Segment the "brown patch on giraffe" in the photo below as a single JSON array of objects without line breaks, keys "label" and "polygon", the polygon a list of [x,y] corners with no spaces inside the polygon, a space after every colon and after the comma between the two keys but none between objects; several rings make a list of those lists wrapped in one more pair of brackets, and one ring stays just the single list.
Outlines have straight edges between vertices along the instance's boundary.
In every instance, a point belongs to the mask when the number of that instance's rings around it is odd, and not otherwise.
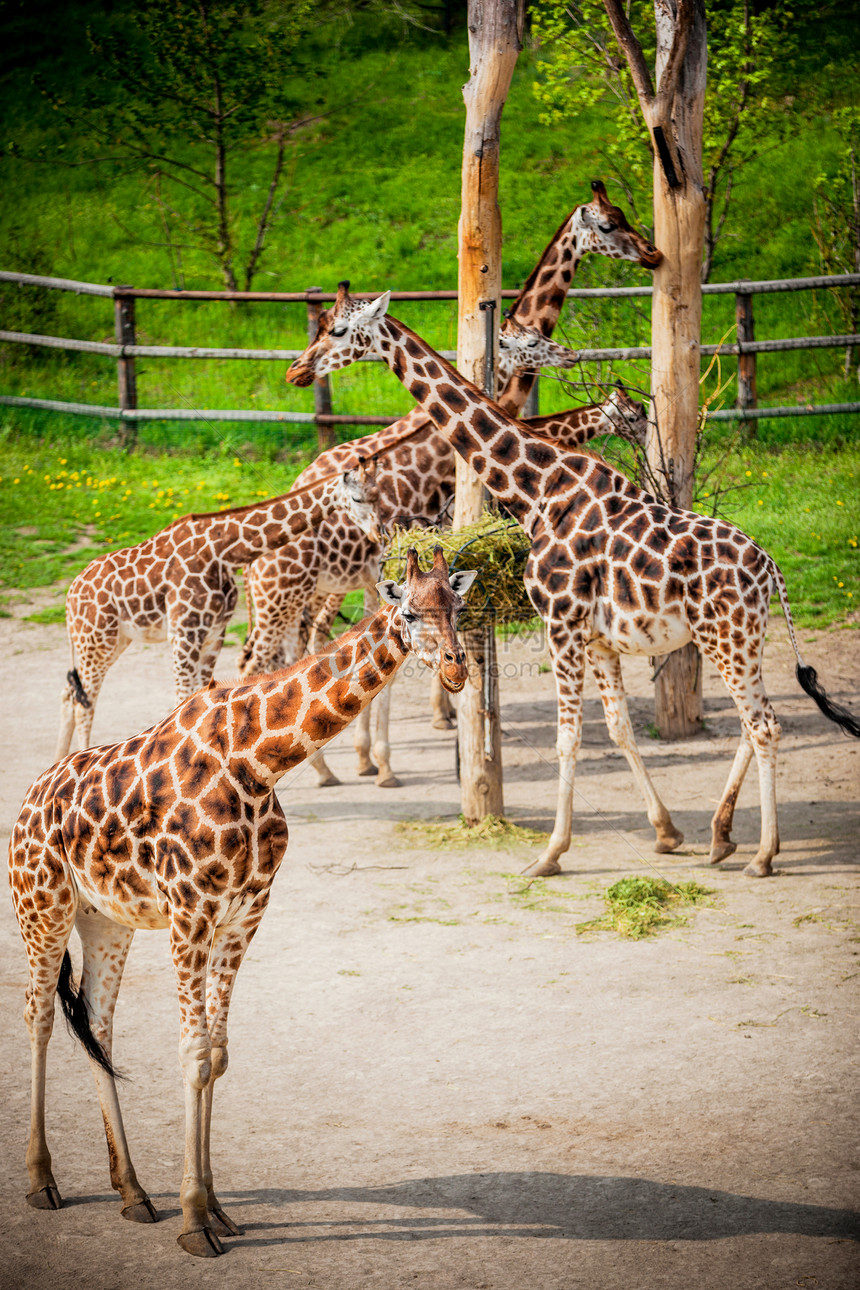
[{"label": "brown patch on giraffe", "polygon": [[219,783],[212,787],[206,795],[200,798],[200,804],[199,808],[210,823],[216,826],[228,824],[242,814],[242,803],[238,793],[231,783],[222,779]]},{"label": "brown patch on giraffe", "polygon": [[282,817],[273,815],[261,824],[257,836],[258,858],[258,866],[262,873],[275,873],[286,851],[289,836],[289,832],[286,822]]},{"label": "brown patch on giraffe", "polygon": [[297,713],[301,706],[303,695],[301,684],[296,680],[290,680],[283,688],[279,687],[274,693],[266,693],[265,698],[265,721],[267,729],[273,731],[285,728],[294,724]]}]

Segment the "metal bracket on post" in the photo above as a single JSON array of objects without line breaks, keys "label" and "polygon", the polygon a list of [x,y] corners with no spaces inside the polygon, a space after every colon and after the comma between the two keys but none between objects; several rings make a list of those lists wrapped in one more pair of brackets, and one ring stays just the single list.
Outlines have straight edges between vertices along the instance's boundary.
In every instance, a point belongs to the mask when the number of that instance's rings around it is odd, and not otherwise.
[{"label": "metal bracket on post", "polygon": [[[495,617],[492,607],[488,606],[487,612],[490,616],[483,629],[484,641],[484,660],[482,682],[482,698],[484,759],[491,762],[494,757],[492,718],[499,701],[496,692],[497,679],[491,674],[490,661],[494,656],[494,646]],[[479,309],[485,313],[485,342],[484,383],[485,391],[492,400],[496,397],[495,382],[494,331],[497,300],[491,299],[479,302]],[[489,495],[485,489],[485,503]]]},{"label": "metal bracket on post", "polygon": [[493,299],[479,302],[479,309],[485,312],[485,347],[484,370],[484,385],[485,391],[491,399],[495,399],[495,362],[494,339],[495,311],[497,307],[497,301]]}]

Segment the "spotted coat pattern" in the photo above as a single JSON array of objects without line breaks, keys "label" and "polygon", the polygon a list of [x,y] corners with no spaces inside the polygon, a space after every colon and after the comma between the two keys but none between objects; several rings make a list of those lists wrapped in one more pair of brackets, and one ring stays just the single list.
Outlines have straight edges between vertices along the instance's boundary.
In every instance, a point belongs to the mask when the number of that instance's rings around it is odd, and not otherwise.
[{"label": "spotted coat pattern", "polygon": [[[281,673],[239,684],[210,684],[145,733],[117,744],[69,753],[37,780],[27,794],[10,839],[9,872],[13,903],[30,965],[25,1014],[31,1041],[33,1071],[28,1199],[35,1208],[56,1209],[62,1204],[52,1171],[44,1120],[45,1064],[57,990],[73,925],[84,947],[81,986],[91,1031],[110,1063],[113,1012],[131,939],[137,929],[168,928],[177,984],[180,1020],[179,1056],[186,1087],[186,1154],[181,1196],[184,1224],[179,1244],[195,1255],[219,1254],[218,1233],[238,1231],[221,1209],[213,1188],[209,1149],[212,1085],[227,1067],[227,1014],[236,973],[265,910],[272,883],[287,848],[288,829],[274,789],[280,778],[343,729],[394,675],[410,651],[436,669],[450,690],[462,689],[468,673],[454,625],[474,572],[449,575],[439,548],[432,570],[423,574],[412,551],[404,585],[379,584],[388,604],[321,654],[307,658]],[[132,1166],[112,1074],[93,1061],[107,1136],[112,1183],[121,1195],[125,1217],[152,1222],[158,1217]]]},{"label": "spotted coat pattern", "polygon": [[570,846],[573,776],[581,737],[584,670],[587,657],[597,678],[611,737],[623,751],[645,799],[649,819],[656,829],[658,851],[673,851],[683,840],[651,783],[633,738],[620,671],[620,654],[664,655],[692,640],[719,670],[740,713],[743,737],[712,825],[712,863],[735,850],[730,834],[736,797],[752,756],[757,758],[761,791],[761,837],[758,852],[745,871],[756,876],[768,875],[779,848],[774,771],[780,730],[763,685],[761,662],[771,591],[778,589],[800,667],[800,658],[782,578],[772,559],[734,525],[662,504],[603,461],[571,453],[528,433],[405,326],[386,315],[388,295],[366,304],[352,299],[342,282],[335,305],[321,318],[318,336],[290,368],[287,379],[301,385],[372,350],[378,352],[502,505],[518,518],[533,542],[526,570],[526,589],[546,625],[558,699],[559,793],[555,825],[546,851],[527,872],[546,875],[560,871],[559,858]]},{"label": "spotted coat pattern", "polygon": [[108,669],[131,642],[169,640],[172,650],[176,701],[180,701],[209,681],[237,598],[235,572],[261,553],[291,541],[336,511],[350,514],[359,530],[377,536],[375,507],[378,499],[374,472],[360,464],[356,470],[319,477],[304,487],[263,503],[217,512],[185,516],[136,546],[113,552],[90,563],[72,582],[66,597],[66,619],[72,666],[61,699],[61,720],[56,757],[67,753],[75,729],[79,748],[89,746],[96,701]]},{"label": "spotted coat pattern", "polygon": [[[306,608],[320,633],[326,631],[347,591],[373,588],[383,550],[366,539],[344,515],[336,515],[302,539],[254,562],[246,574],[254,621],[239,661],[242,674],[254,674],[296,656],[301,648],[302,621]],[[519,415],[541,365],[570,366],[577,360],[574,352],[548,339],[555,326],[580,260],[588,253],[630,260],[652,270],[663,260],[660,252],[631,228],[622,210],[609,202],[603,183],[594,181],[592,202],[576,207],[556,231],[503,323],[500,338],[499,373],[503,386],[498,402],[510,415]],[[456,460],[451,446],[420,405],[391,426],[360,440],[365,455],[385,454],[377,459],[381,514],[385,523],[406,519],[430,524],[444,520],[453,502]],[[386,691],[379,703],[373,765],[370,754],[369,709],[355,728],[359,775],[376,775],[377,784],[385,787],[399,784],[391,768],[387,714],[390,692]],[[317,458],[298,479],[303,484],[350,461],[355,444],[336,446]],[[570,433],[570,446],[580,445],[600,430],[600,423],[587,415],[585,421],[557,427],[559,436]],[[434,695],[434,726],[451,724],[438,689]],[[322,785],[338,783],[322,756],[313,762]],[[554,422],[539,427],[541,434],[556,434]]]}]

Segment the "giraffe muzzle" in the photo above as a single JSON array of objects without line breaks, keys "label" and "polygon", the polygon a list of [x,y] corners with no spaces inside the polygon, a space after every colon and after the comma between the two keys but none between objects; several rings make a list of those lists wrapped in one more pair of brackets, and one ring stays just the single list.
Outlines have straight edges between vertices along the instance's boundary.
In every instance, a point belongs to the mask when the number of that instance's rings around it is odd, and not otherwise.
[{"label": "giraffe muzzle", "polygon": [[462,691],[468,678],[468,670],[464,650],[443,649],[439,671],[439,676],[443,688],[452,693],[458,693]]},{"label": "giraffe muzzle", "polygon": [[295,360],[288,369],[285,375],[286,382],[300,388],[304,388],[309,386],[313,383],[314,377],[312,369],[308,366],[303,366],[300,360]]}]

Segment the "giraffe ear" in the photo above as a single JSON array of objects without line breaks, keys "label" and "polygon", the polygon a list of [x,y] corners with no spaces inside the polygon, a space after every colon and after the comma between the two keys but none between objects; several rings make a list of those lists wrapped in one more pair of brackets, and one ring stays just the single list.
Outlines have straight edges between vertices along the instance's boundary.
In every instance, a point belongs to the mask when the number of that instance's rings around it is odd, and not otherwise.
[{"label": "giraffe ear", "polygon": [[401,603],[404,588],[391,579],[386,579],[376,584],[376,588],[383,603],[393,605],[399,607]]},{"label": "giraffe ear", "polygon": [[362,305],[357,315],[360,320],[366,322],[375,322],[382,318],[387,312],[390,301],[391,292],[390,289],[377,298]]},{"label": "giraffe ear", "polygon": [[469,570],[465,571],[459,571],[450,575],[450,584],[453,591],[459,596],[464,597],[470,588],[477,575],[478,570]]}]

